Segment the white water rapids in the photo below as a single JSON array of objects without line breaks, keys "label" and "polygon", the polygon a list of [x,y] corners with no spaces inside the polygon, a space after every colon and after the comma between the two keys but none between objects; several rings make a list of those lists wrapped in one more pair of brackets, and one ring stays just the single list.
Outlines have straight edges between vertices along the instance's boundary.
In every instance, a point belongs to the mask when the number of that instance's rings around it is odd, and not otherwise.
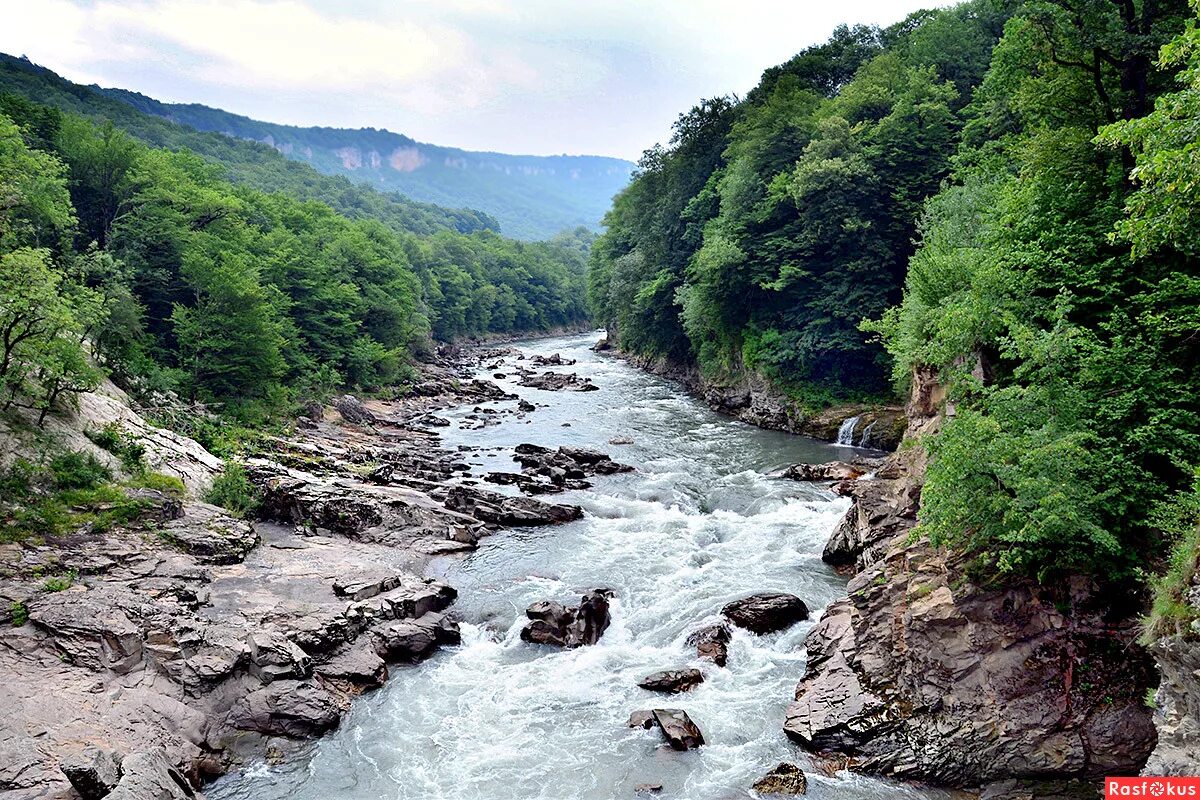
[{"label": "white water rapids", "polygon": [[[586,519],[563,526],[504,532],[484,540],[470,556],[436,561],[433,570],[459,589],[464,641],[418,666],[394,666],[387,686],[358,700],[340,728],[281,766],[255,765],[210,787],[213,800],[608,800],[633,797],[637,783],[663,784],[661,797],[700,800],[752,797],[751,784],[781,761],[793,761],[809,772],[810,798],[919,798],[932,793],[844,773],[826,778],[781,733],[784,710],[804,669],[803,639],[813,621],[764,638],[736,630],[726,669],[699,660],[683,640],[695,628],[716,620],[722,604],[755,592],[777,589],[799,595],[819,617],[822,607],[844,592],[844,581],[820,560],[821,547],[849,503],[820,487],[766,477],[771,469],[794,461],[824,462],[846,454],[846,448],[759,429],[716,415],[678,387],[588,349],[595,334],[522,343],[521,351],[577,358],[578,365],[553,369],[591,377],[601,390],[587,393],[551,392],[518,387],[511,377],[496,382],[540,406],[523,420],[504,414],[501,424],[480,430],[442,429],[446,445],[486,448],[466,454],[481,471],[518,469],[510,460],[512,447],[521,442],[593,446],[639,468],[635,473],[593,478],[594,488],[550,498],[584,506]],[[527,604],[546,597],[576,603],[582,591],[599,585],[614,589],[613,624],[597,645],[562,652],[524,643],[518,637]],[[669,750],[658,732],[625,727],[630,711],[656,707],[683,707],[701,728],[708,745],[690,753]],[[658,696],[635,686],[648,672],[687,666],[700,667],[706,680],[689,694]],[[442,414],[459,424],[471,410],[466,408]],[[628,437],[634,444],[610,445],[613,437]]]}]

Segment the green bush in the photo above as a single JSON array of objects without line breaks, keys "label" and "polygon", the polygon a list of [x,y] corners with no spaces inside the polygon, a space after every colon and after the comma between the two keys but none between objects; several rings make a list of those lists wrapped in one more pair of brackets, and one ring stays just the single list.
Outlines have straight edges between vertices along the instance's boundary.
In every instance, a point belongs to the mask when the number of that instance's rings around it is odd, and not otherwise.
[{"label": "green bush", "polygon": [[118,457],[125,471],[132,476],[138,476],[146,470],[145,459],[146,447],[136,439],[128,434],[115,422],[110,422],[101,429],[87,432],[88,436],[96,445]]},{"label": "green bush", "polygon": [[181,497],[186,494],[186,488],[182,480],[175,476],[152,472],[146,472],[130,482],[130,486],[161,491]]},{"label": "green bush", "polygon": [[256,511],[261,500],[259,491],[250,481],[244,468],[236,462],[227,462],[224,471],[214,481],[212,486],[204,496],[205,501],[224,508],[240,516],[252,516]]},{"label": "green bush", "polygon": [[46,592],[54,593],[64,591],[72,587],[78,575],[77,571],[71,570],[61,575],[46,578],[43,582],[42,587]]},{"label": "green bush", "polygon": [[28,621],[29,615],[28,610],[24,603],[17,601],[13,601],[10,606],[11,622],[14,627],[21,627]]},{"label": "green bush", "polygon": [[93,488],[112,480],[111,471],[90,454],[72,451],[54,457],[48,464],[55,488],[62,490],[85,489]]}]

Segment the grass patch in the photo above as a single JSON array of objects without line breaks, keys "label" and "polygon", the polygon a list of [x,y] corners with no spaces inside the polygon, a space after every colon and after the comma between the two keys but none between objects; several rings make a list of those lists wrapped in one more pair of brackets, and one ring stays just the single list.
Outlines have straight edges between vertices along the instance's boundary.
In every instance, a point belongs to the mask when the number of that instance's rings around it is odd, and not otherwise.
[{"label": "grass patch", "polygon": [[1192,623],[1200,619],[1200,610],[1187,602],[1187,594],[1192,586],[1193,578],[1200,569],[1200,476],[1190,493],[1181,494],[1174,501],[1159,508],[1155,520],[1162,531],[1174,540],[1168,565],[1164,574],[1151,582],[1154,594],[1150,612],[1144,620],[1143,643],[1148,644],[1161,637],[1175,635],[1188,635],[1191,631]]}]

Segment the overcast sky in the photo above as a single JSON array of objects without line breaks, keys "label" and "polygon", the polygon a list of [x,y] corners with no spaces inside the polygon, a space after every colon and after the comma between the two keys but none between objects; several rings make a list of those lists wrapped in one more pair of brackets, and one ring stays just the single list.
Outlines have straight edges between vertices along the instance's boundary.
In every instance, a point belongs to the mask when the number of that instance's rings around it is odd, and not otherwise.
[{"label": "overcast sky", "polygon": [[265,120],[290,124],[388,128],[422,141],[471,149],[533,154],[584,153],[634,158],[654,142],[666,139],[672,119],[702,97],[748,91],[764,69],[825,38],[839,22],[889,24],[922,7],[945,4],[945,0],[385,0],[130,0],[0,0],[0,51],[27,57],[77,82],[129,88],[167,102],[197,102]]}]

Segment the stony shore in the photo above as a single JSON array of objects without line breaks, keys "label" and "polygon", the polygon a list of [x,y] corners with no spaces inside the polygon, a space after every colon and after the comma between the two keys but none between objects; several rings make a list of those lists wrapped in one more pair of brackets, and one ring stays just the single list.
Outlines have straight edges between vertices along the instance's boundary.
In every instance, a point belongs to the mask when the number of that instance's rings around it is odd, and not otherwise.
[{"label": "stony shore", "polygon": [[[492,383],[472,380],[475,365],[498,354],[478,347],[465,354],[453,350],[423,367],[423,380],[404,398],[392,401],[339,398],[329,407],[312,407],[290,435],[274,438],[246,467],[263,494],[260,519],[250,523],[194,498],[222,464],[192,440],[155,429],[124,404],[118,392],[84,398],[78,416],[54,422],[66,442],[87,442],[81,432],[116,419],[130,432],[156,436],[153,466],[181,477],[192,491],[185,500],[143,489],[146,512],[132,524],[101,532],[82,530],[58,540],[0,545],[0,677],[6,701],[0,723],[0,797],[7,799],[192,797],[205,782],[250,757],[282,758],[295,743],[335,728],[355,695],[383,684],[392,671],[459,637],[452,610],[454,588],[422,576],[430,556],[472,550],[483,535],[505,526],[555,524],[580,516],[579,508],[483,489],[467,478],[463,452],[439,445],[437,409],[510,398],[498,414],[529,413]],[[528,480],[556,490],[553,479],[529,473]],[[472,414],[474,425],[489,425],[490,414]]]}]

